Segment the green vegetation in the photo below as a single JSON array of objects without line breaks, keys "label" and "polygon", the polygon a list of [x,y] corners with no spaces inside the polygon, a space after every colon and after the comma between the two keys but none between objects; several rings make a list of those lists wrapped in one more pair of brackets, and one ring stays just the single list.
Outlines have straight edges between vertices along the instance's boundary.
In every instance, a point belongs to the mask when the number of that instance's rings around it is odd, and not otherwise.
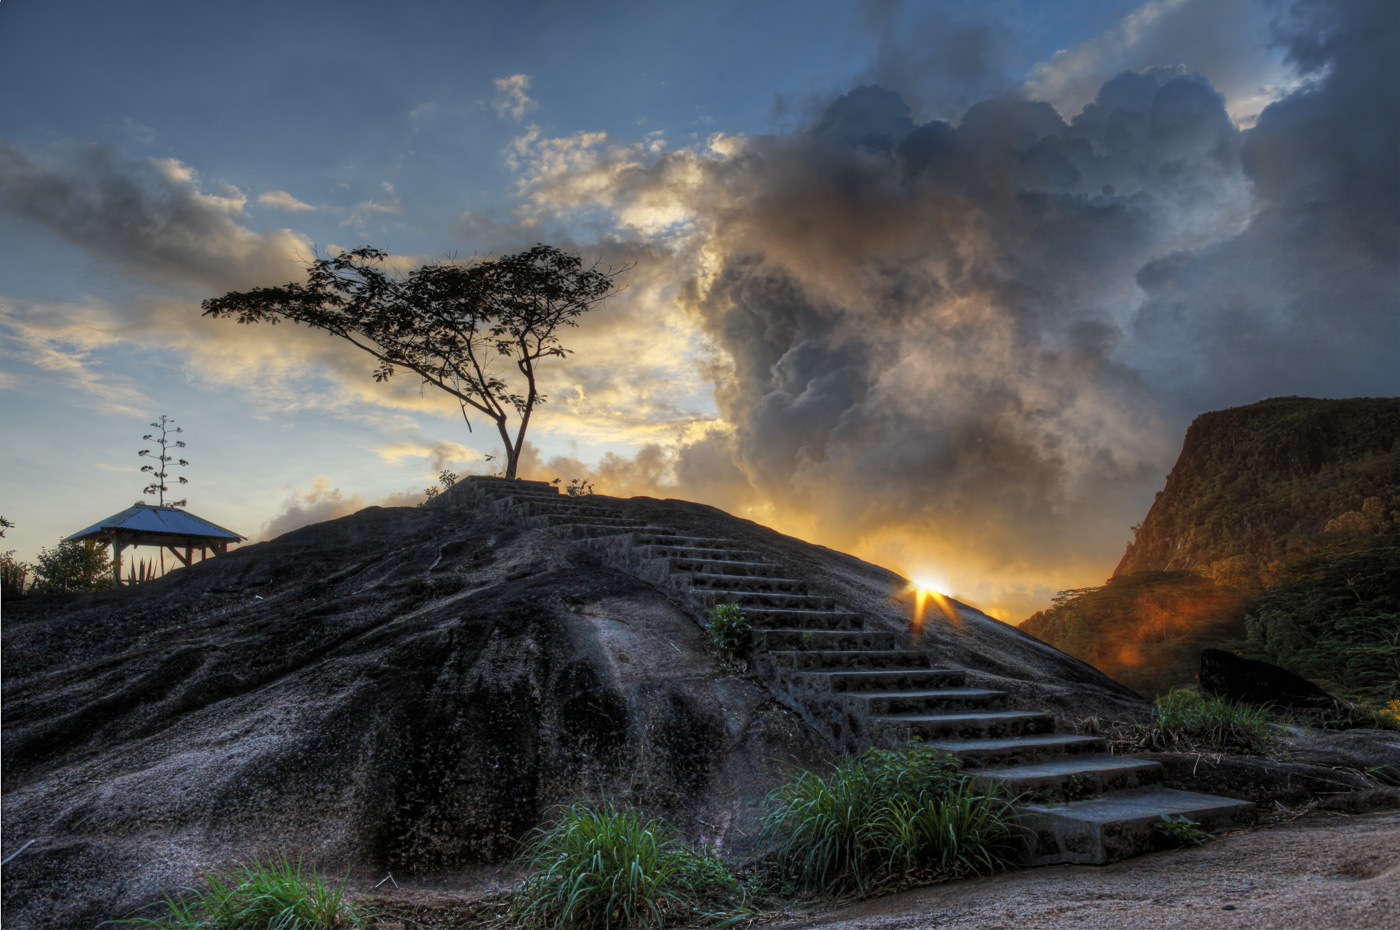
[{"label": "green vegetation", "polygon": [[1339,696],[1385,701],[1400,698],[1400,534],[1373,538],[1365,548],[1339,545],[1322,549],[1290,565],[1287,580],[1265,591],[1254,603],[1244,620],[1247,648],[1260,657],[1304,675]]},{"label": "green vegetation", "polygon": [[1151,697],[1194,682],[1201,649],[1215,647],[1276,664],[1317,683],[1340,698],[1382,705],[1400,697],[1400,399],[1319,400],[1282,398],[1199,417],[1188,432],[1182,455],[1113,576],[1105,586],[1061,592],[1050,608],[1027,619],[1022,628]]},{"label": "green vegetation", "polygon": [[1141,572],[1110,579],[1104,586],[1060,592],[1049,610],[1038,612],[1021,625],[1025,631],[1090,664],[1150,698],[1194,681],[1199,668],[1199,654],[1204,647],[1232,648],[1244,636],[1244,617],[1251,603],[1246,596],[1192,572]]},{"label": "green vegetation", "polygon": [[1199,824],[1182,815],[1167,815],[1153,825],[1155,830],[1173,845],[1180,846],[1192,845],[1197,846],[1203,845],[1210,836]]},{"label": "green vegetation", "polygon": [[834,893],[852,891],[865,893],[885,884],[991,871],[1007,865],[1014,853],[1013,815],[1009,802],[981,789],[961,772],[954,757],[915,746],[903,751],[870,750],[845,762],[826,777],[808,772],[770,794],[764,835],[775,842],[778,866],[808,887]]},{"label": "green vegetation", "polygon": [[713,644],[724,654],[731,657],[740,655],[748,649],[751,643],[751,625],[739,607],[734,604],[718,605],[710,610],[708,616],[708,625]]},{"label": "green vegetation", "polygon": [[[30,570],[30,566],[14,558],[14,550],[8,550],[0,554],[0,597],[10,597],[22,595],[24,591],[26,578]],[[4,538],[5,531],[16,525],[11,521],[0,515],[0,538]]]},{"label": "green vegetation", "polygon": [[554,928],[611,928],[656,926],[692,920],[710,903],[728,906],[738,894],[738,883],[718,857],[690,849],[668,837],[666,826],[633,810],[606,804],[575,804],[558,811],[554,821],[534,831],[519,862],[531,871],[515,898],[515,914],[529,925]]},{"label": "green vegetation", "polygon": [[1258,754],[1264,752],[1276,731],[1268,709],[1206,696],[1190,689],[1175,689],[1157,700],[1154,720],[1144,735],[1147,748],[1193,752],[1210,751]]},{"label": "green vegetation", "polygon": [[437,486],[428,486],[425,490],[425,500],[417,506],[422,507],[439,494],[445,492],[454,486],[459,476],[450,470],[444,469],[439,473]]},{"label": "green vegetation", "polygon": [[238,864],[224,872],[205,872],[205,888],[191,889],[181,898],[166,897],[162,903],[165,913],[156,917],[136,917],[120,922],[165,930],[317,930],[351,930],[369,925],[369,916],[348,901],[345,893],[346,881],[333,886],[320,876],[303,870],[300,860],[293,863],[284,857],[273,863]]},{"label": "green vegetation", "polygon": [[113,585],[112,565],[106,544],[90,540],[63,540],[54,549],[42,548],[30,570],[35,578],[31,590],[48,593],[61,592],[89,592],[108,588]]},{"label": "green vegetation", "polygon": [[1181,567],[1199,568],[1213,578],[1235,588],[1277,584],[1279,565],[1303,554],[1328,537],[1373,532],[1400,510],[1400,400],[1389,398],[1329,400],[1289,397],[1201,415],[1188,430],[1180,458],[1115,574]]}]

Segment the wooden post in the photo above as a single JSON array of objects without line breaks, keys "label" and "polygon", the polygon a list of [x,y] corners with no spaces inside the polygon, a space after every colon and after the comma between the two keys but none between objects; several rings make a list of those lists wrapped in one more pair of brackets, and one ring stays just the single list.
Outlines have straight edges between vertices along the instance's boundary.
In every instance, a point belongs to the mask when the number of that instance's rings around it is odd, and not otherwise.
[{"label": "wooden post", "polygon": [[110,535],[111,540],[109,545],[112,551],[112,556],[114,587],[121,587],[121,552],[123,547],[117,542],[117,536],[115,531],[111,531]]}]

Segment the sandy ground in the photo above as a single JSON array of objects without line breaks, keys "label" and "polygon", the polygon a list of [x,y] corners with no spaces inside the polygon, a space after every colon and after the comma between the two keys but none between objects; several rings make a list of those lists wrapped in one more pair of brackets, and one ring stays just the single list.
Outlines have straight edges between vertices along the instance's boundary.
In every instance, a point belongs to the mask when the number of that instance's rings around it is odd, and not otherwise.
[{"label": "sandy ground", "polygon": [[977,928],[981,930],[1127,930],[1244,928],[1400,930],[1400,811],[1354,816],[1318,813],[1255,831],[1218,838],[1204,847],[1158,853],[1107,866],[1058,866],[918,889],[841,908],[794,914],[764,925],[764,930],[819,928],[830,930],[917,930],[924,928]]}]

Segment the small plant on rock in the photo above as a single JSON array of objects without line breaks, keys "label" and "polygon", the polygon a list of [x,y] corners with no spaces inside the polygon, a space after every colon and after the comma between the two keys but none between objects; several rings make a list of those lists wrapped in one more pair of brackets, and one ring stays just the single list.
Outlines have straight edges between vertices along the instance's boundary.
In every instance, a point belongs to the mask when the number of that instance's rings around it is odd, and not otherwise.
[{"label": "small plant on rock", "polygon": [[1197,822],[1193,821],[1182,815],[1167,815],[1153,825],[1155,830],[1172,844],[1176,846],[1203,845],[1210,836]]},{"label": "small plant on rock", "polygon": [[665,825],[630,808],[618,808],[609,803],[578,803],[558,810],[553,822],[535,829],[519,861],[530,873],[515,896],[514,911],[525,925],[556,930],[592,930],[596,928],[664,927],[667,922],[685,923],[701,915],[708,905],[728,906],[740,889],[734,876],[716,856],[692,850],[668,837]]},{"label": "small plant on rock", "polygon": [[739,607],[731,604],[716,605],[709,611],[708,618],[709,628],[713,643],[724,654],[731,657],[740,655],[748,649],[751,641],[751,625]]}]

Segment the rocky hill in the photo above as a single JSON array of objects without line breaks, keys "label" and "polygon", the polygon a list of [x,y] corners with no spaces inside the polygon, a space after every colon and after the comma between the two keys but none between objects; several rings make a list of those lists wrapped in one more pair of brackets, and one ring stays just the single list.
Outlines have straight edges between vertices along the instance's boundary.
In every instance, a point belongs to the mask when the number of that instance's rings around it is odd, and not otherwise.
[{"label": "rocky hill", "polygon": [[1143,571],[1194,571],[1238,587],[1256,587],[1276,582],[1286,562],[1347,534],[1372,533],[1394,521],[1400,508],[1400,398],[1325,400],[1285,397],[1199,416],[1187,430],[1181,454],[1112,576],[1117,577]]},{"label": "rocky hill", "polygon": [[[118,917],[198,879],[200,867],[278,855],[299,856],[334,874],[452,877],[480,864],[506,861],[552,804],[586,796],[628,800],[669,819],[682,833],[739,854],[752,841],[759,800],[795,766],[832,758],[833,744],[756,678],[718,660],[695,620],[659,587],[608,565],[560,526],[528,526],[487,508],[440,500],[434,508],[370,509],[235,551],[138,587],[82,596],[32,596],[3,604],[3,849],[21,853],[4,867],[3,903],[5,927],[78,927]],[[1118,718],[1145,710],[1135,696],[1083,663],[966,606],[929,618],[917,650],[983,695],[998,693],[1044,725],[1039,709]],[[806,585],[808,596],[860,613],[871,643],[910,635],[905,580],[851,557],[797,541],[710,508],[677,501],[599,499],[599,507],[694,538],[724,537]]]},{"label": "rocky hill", "polygon": [[1383,700],[1395,698],[1400,677],[1400,398],[1321,400],[1289,397],[1202,415],[1189,427],[1180,457],[1109,581],[1102,587],[1062,592],[1051,607],[1029,618],[1021,627],[1149,695],[1194,681],[1199,650],[1211,645],[1283,665],[1343,695]]}]

